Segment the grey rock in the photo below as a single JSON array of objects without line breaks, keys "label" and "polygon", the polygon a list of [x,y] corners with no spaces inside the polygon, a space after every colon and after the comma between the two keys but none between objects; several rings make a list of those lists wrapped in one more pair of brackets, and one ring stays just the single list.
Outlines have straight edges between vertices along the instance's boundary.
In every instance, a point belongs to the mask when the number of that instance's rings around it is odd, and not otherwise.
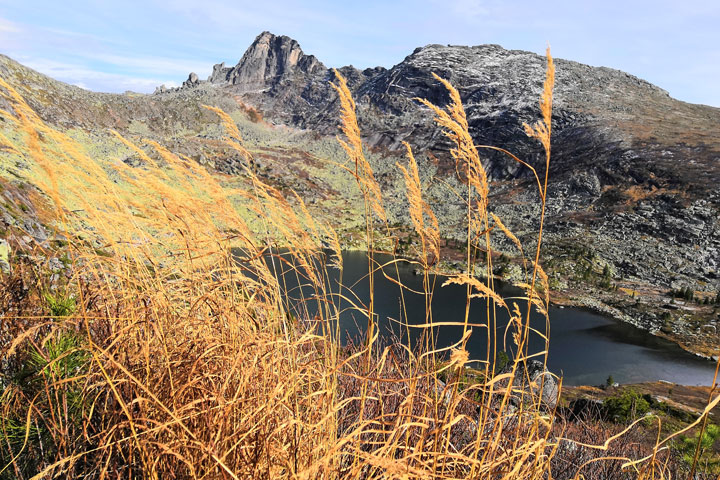
[{"label": "grey rock", "polygon": [[5,224],[5,225],[12,226],[16,224],[16,220],[6,211],[3,209],[1,213],[2,213],[2,219]]},{"label": "grey rock", "polygon": [[55,272],[64,269],[64,266],[62,262],[56,257],[50,257],[48,260],[48,266],[51,271]]},{"label": "grey rock", "polygon": [[255,92],[262,91],[275,86],[286,80],[298,76],[302,77],[326,73],[326,68],[313,55],[305,55],[296,41],[286,36],[277,36],[267,32],[263,32],[255,40],[235,67],[227,68],[223,63],[214,65],[212,73],[208,80],[212,83],[225,83],[236,86],[236,90],[242,92]]},{"label": "grey rock", "polygon": [[187,80],[183,83],[183,87],[188,88],[192,88],[197,87],[200,83],[198,76],[195,72],[191,72],[189,75]]},{"label": "grey rock", "polygon": [[[520,394],[513,394],[510,399],[510,403],[516,407],[523,403],[528,404],[539,401],[542,407],[548,410],[555,410],[559,397],[559,387],[554,375],[550,371],[546,369],[543,363],[537,360],[533,359],[527,362],[527,366],[519,365],[513,380],[513,389],[523,392]],[[500,388],[507,386],[507,380],[497,382]],[[499,373],[503,374],[511,372],[510,367],[507,367]]]},{"label": "grey rock", "polygon": [[213,68],[212,74],[208,77],[207,81],[214,84],[223,83],[227,83],[229,78],[229,74],[233,69],[229,67],[226,67],[224,62],[214,65]]},{"label": "grey rock", "polygon": [[[553,410],[557,405],[559,394],[559,389],[558,384],[553,374],[546,369],[542,362],[536,360],[532,360],[528,362],[527,373],[530,379],[530,388],[536,396],[538,394],[542,404],[548,409]],[[523,372],[517,372],[522,379],[520,384],[523,384],[527,378]],[[520,380],[516,378],[516,381]]]},{"label": "grey rock", "polygon": [[140,167],[145,165],[145,161],[138,155],[133,154],[123,159],[122,162],[132,167]]}]

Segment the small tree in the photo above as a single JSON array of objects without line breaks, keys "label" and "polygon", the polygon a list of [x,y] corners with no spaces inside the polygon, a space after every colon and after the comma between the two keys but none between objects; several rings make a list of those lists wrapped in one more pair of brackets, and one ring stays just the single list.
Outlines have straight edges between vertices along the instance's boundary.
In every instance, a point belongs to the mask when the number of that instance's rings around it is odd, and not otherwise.
[{"label": "small tree", "polygon": [[693,300],[694,296],[694,294],[693,290],[690,289],[690,287],[685,287],[683,291],[683,298],[687,301],[689,301]]},{"label": "small tree", "polygon": [[699,463],[701,470],[717,472],[720,460],[714,453],[712,448],[715,443],[720,437],[720,426],[713,424],[709,424],[701,437],[698,432],[692,437],[681,436],[678,446],[678,449],[682,455],[684,461],[689,464],[693,463],[696,451],[699,442]]}]

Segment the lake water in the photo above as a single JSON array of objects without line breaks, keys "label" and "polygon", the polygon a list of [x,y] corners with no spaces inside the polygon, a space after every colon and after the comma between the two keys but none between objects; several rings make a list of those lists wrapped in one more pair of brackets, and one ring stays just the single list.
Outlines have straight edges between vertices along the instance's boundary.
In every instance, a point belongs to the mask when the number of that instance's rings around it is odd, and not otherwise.
[{"label": "lake water", "polygon": [[[610,374],[616,382],[625,383],[662,380],[689,385],[711,385],[713,378],[714,362],[697,357],[684,351],[674,344],[629,325],[582,309],[550,307],[550,343],[547,368],[564,378],[565,385],[603,385]],[[394,334],[414,343],[418,340],[421,328],[401,328],[399,321],[415,324],[425,323],[425,297],[403,288],[404,309],[400,300],[400,288],[377,271],[375,275],[375,311],[381,335],[387,340]],[[337,270],[328,269],[329,281],[333,292],[356,298],[356,303],[367,303],[369,298],[368,261],[365,252],[344,252],[342,278]],[[464,286],[452,285],[441,287],[445,277],[437,277],[433,295],[432,308],[434,322],[462,322],[466,306]],[[340,316],[340,331],[343,340],[362,337],[367,321],[363,315],[349,308],[350,302],[337,300],[343,311]],[[385,272],[394,279],[398,276],[404,285],[415,291],[422,291],[423,276],[414,274],[412,265],[402,262],[385,268]],[[487,328],[475,326],[467,346],[471,359],[485,359],[488,341]],[[462,337],[463,326],[436,326],[437,348],[452,345]],[[502,342],[508,317],[504,310],[498,309],[498,319],[495,331],[499,350],[510,350],[511,339],[508,334],[506,348]],[[481,299],[473,299],[470,311],[470,323],[486,323],[486,302]],[[290,297],[296,299],[301,291],[307,297],[311,292],[308,288],[300,289],[295,274],[286,274],[284,278]],[[542,351],[545,342],[538,334],[531,334],[530,353]],[[522,294],[518,289],[502,284],[497,290],[505,299]],[[541,331],[545,331],[545,318],[533,313],[530,324]],[[377,254],[374,259],[381,264],[393,260],[389,255]],[[526,302],[517,301],[524,311]]]}]

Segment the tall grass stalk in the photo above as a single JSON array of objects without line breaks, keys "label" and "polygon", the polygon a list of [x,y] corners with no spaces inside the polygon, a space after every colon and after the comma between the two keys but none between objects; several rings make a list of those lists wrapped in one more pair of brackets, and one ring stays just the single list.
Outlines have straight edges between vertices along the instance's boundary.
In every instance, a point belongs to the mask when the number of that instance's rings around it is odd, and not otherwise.
[{"label": "tall grass stalk", "polygon": [[[442,234],[431,205],[425,199],[417,160],[407,144],[407,163],[397,163],[407,188],[409,219],[420,241],[413,262],[422,269],[426,315],[421,319],[400,318],[404,331],[396,342],[382,341],[376,320],[374,276],[406,259],[378,265],[374,252],[379,236],[390,235],[380,187],[363,150],[355,103],[343,77],[335,71],[347,170],[363,195],[370,292],[368,304],[329,284],[331,267],[342,269],[341,246],[333,226],[319,221],[295,192],[285,195],[246,167],[240,187],[228,188],[198,163],[151,140],[112,134],[116,142],[142,160],[141,168],[91,158],[72,138],[44,123],[10,84],[0,79],[0,93],[12,111],[4,112],[24,135],[20,141],[1,140],[33,167],[29,176],[54,205],[57,228],[69,238],[73,275],[62,287],[74,301],[48,304],[42,273],[18,267],[14,274],[43,286],[34,297],[15,287],[0,297],[4,327],[0,335],[3,374],[0,401],[0,478],[169,478],[216,479],[275,478],[518,479],[553,478],[564,430],[542,397],[544,377],[531,379],[526,367],[532,358],[547,359],[549,323],[541,334],[547,345],[539,352],[529,351],[531,309],[547,317],[550,287],[540,261],[549,168],[554,67],[548,51],[547,77],[540,105],[542,121],[526,129],[546,150],[543,179],[533,167],[499,147],[475,146],[458,90],[439,76],[451,100],[445,109],[421,99],[453,145],[450,152],[465,187],[467,270],[442,281],[466,287],[464,317],[441,324],[462,326],[462,334],[450,348],[437,348],[432,310]],[[533,171],[542,204],[534,258],[525,258],[522,242],[489,209],[490,184],[479,152],[486,147],[502,151]],[[525,297],[507,300],[497,293],[493,282],[491,229],[498,228],[514,243],[523,259]],[[668,465],[659,440],[650,456],[622,459],[637,478],[669,478]],[[339,320],[345,303],[368,318],[363,343],[343,347]],[[252,156],[232,119],[219,108],[205,107],[218,115],[227,132],[226,143],[248,161]],[[602,452],[598,458],[573,462],[572,475],[579,479],[600,461],[618,435],[601,445],[582,445]],[[466,345],[474,331],[486,329],[488,342],[482,358],[472,359]],[[509,368],[496,371],[499,342],[508,342],[513,353]],[[505,338],[497,335],[497,311],[506,310],[511,320]],[[475,297],[487,301],[479,321],[470,304]],[[288,275],[295,277],[297,301],[290,301]],[[479,363],[474,382],[468,379],[470,361]],[[423,332],[417,346],[410,343],[414,328]]]}]

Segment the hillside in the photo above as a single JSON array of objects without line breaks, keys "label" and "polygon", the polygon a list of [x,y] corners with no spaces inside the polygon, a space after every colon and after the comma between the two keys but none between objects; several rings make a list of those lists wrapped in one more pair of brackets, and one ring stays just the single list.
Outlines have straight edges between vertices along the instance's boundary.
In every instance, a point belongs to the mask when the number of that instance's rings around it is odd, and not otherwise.
[{"label": "hillside", "polygon": [[[689,287],[699,299],[714,298],[720,288],[720,109],[676,101],[661,89],[623,72],[557,59],[548,214],[543,257],[557,301],[581,304],[602,311],[677,341],[690,350],[707,354],[718,353],[717,312],[712,306],[671,301],[670,291]],[[357,189],[350,175],[338,175],[333,163],[345,160],[334,138],[338,127],[338,101],[329,84],[333,74],[320,60],[303,52],[295,39],[262,32],[235,66],[215,65],[206,81],[194,74],[178,89],[159,88],[154,95],[94,93],[58,82],[0,55],[0,77],[17,89],[46,122],[60,129],[105,158],[143,169],[141,160],[109,134],[111,128],[132,139],[149,138],[214,170],[227,185],[243,181],[244,160],[222,142],[223,131],[216,116],[201,105],[219,106],[235,120],[254,158],[252,166],[266,180],[285,191],[296,190],[316,214],[335,222],[346,245],[353,245],[362,221]],[[463,237],[464,206],[448,195],[446,185],[461,186],[448,152],[449,143],[416,96],[444,105],[447,91],[431,77],[433,72],[450,81],[460,91],[475,144],[504,147],[538,168],[542,175],[541,146],[526,137],[521,124],[537,120],[537,99],[542,89],[545,59],[535,54],[488,45],[470,47],[429,45],[416,50],[390,70],[380,67],[361,71],[349,66],[341,69],[357,102],[360,126],[393,224],[408,226],[403,185],[394,164],[403,156],[401,141],[410,142],[418,157],[428,195],[446,233],[446,246]],[[529,171],[498,153],[488,153],[483,161],[494,183],[490,206],[528,246],[535,240],[537,201]],[[20,226],[43,242],[41,208],[28,198],[28,211],[21,211],[9,193],[1,206],[4,228]],[[18,183],[34,183],[26,174],[28,160],[7,149],[0,151],[0,174],[7,193],[15,191]],[[493,240],[509,258],[501,273],[513,277],[512,245],[499,234]],[[12,122],[0,116],[0,131],[11,140],[21,135]],[[449,248],[447,253],[451,269],[455,253]],[[10,108],[0,99],[0,109]]]}]

